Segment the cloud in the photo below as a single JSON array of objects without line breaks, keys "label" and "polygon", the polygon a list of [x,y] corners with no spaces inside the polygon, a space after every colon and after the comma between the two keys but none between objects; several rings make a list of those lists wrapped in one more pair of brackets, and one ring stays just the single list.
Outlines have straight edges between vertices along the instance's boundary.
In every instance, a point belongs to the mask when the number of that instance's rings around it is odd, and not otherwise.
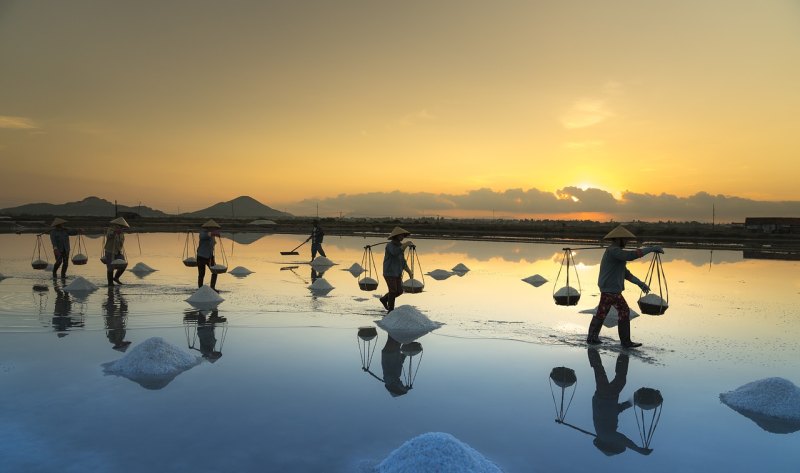
[{"label": "cloud", "polygon": [[561,116],[561,122],[564,127],[568,129],[576,129],[589,127],[603,122],[615,115],[608,105],[606,100],[602,99],[581,99],[573,103],[572,107]]},{"label": "cloud", "polygon": [[13,129],[30,130],[39,128],[32,119],[27,118],[23,117],[11,116],[4,116],[0,115],[0,128],[5,129]]},{"label": "cloud", "polygon": [[477,215],[485,217],[495,212],[501,215],[525,218],[533,215],[539,218],[562,218],[566,215],[575,214],[577,219],[581,214],[592,213],[605,215],[610,219],[623,221],[642,220],[711,221],[713,206],[718,222],[742,221],[749,216],[795,216],[800,214],[800,201],[758,201],[735,196],[715,195],[703,192],[683,197],[664,193],[656,195],[644,193],[624,192],[619,200],[612,194],[602,189],[568,186],[552,192],[532,188],[525,190],[519,188],[497,191],[485,188],[472,190],[462,194],[410,193],[398,191],[355,194],[342,194],[330,198],[305,200],[289,207],[292,212],[307,215],[318,203],[323,213],[373,217],[415,217],[429,215]]}]

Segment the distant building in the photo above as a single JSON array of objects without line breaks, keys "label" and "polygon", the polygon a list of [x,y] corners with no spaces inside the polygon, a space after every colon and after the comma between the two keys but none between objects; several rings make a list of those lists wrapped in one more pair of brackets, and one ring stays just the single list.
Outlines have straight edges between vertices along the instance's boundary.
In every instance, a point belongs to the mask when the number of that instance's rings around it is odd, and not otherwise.
[{"label": "distant building", "polygon": [[752,231],[766,233],[795,233],[800,234],[800,218],[763,217],[749,217],[745,219],[745,227],[748,231]]}]

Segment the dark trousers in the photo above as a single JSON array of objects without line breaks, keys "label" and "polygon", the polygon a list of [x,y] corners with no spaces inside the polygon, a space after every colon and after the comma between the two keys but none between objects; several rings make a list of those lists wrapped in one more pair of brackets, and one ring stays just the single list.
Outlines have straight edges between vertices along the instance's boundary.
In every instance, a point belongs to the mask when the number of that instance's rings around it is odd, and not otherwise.
[{"label": "dark trousers", "polygon": [[319,253],[322,257],[326,257],[326,255],[322,247],[322,243],[312,243],[311,247],[312,257],[312,262],[316,257],[317,253]]},{"label": "dark trousers", "polygon": [[108,284],[112,285],[114,281],[120,282],[119,280],[120,276],[124,273],[125,269],[117,269],[115,272],[110,263],[116,259],[122,259],[123,257],[122,253],[114,255],[110,252],[106,251],[104,256],[106,261],[107,271],[107,276]]},{"label": "dark trousers", "polygon": [[68,252],[59,251],[59,254],[55,257],[55,261],[52,273],[53,277],[56,277],[57,272],[60,266],[61,268],[61,277],[65,277],[69,264],[69,256]]},{"label": "dark trousers", "polygon": [[403,294],[402,277],[383,276],[387,284],[388,291],[386,295],[384,295],[382,299],[386,301],[386,305],[390,311],[394,309],[395,305],[395,299]]},{"label": "dark trousers", "polygon": [[[203,286],[206,269],[206,267],[210,267],[209,268],[215,264],[214,257],[206,258],[198,256],[197,258],[198,278],[198,288]],[[216,283],[218,274],[211,272],[210,287],[214,290]]]}]

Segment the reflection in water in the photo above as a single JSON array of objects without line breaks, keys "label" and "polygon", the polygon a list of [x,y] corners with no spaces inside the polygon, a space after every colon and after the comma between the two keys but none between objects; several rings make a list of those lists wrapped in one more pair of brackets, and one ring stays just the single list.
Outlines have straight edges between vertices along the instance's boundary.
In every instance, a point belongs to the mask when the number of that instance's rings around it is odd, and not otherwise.
[{"label": "reflection in water", "polygon": [[64,338],[69,330],[78,327],[84,327],[84,318],[82,314],[73,315],[73,303],[70,294],[64,290],[62,286],[58,283],[54,283],[53,287],[56,294],[53,311],[53,315],[51,323],[59,338]]},{"label": "reflection in water", "polygon": [[128,305],[126,300],[116,286],[108,287],[107,297],[103,307],[103,314],[106,331],[106,335],[114,350],[125,352],[132,342],[125,340],[126,336],[126,328],[128,312]]},{"label": "reflection in water", "polygon": [[[184,322],[187,344],[188,348],[199,351],[203,358],[213,363],[222,357],[222,350],[228,330],[227,318],[219,316],[217,308],[211,311],[197,310],[187,310],[184,314]],[[216,336],[216,329],[218,325],[222,328],[219,340]]]},{"label": "reflection in water", "polygon": [[412,389],[421,363],[423,348],[419,342],[413,341],[406,343],[401,343],[389,335],[381,353],[381,359],[382,377],[377,376],[370,368],[378,340],[377,330],[373,327],[360,327],[358,331],[357,339],[362,365],[362,370],[384,384],[387,391],[394,397],[405,395]]},{"label": "reflection in water", "polygon": [[[650,447],[656,428],[660,419],[663,400],[660,391],[650,388],[641,388],[635,392],[633,404],[629,400],[619,403],[619,397],[626,384],[629,361],[628,355],[623,352],[619,353],[616,362],[614,379],[609,381],[599,353],[595,348],[588,348],[587,353],[590,365],[594,372],[596,386],[592,401],[594,433],[566,422],[565,418],[577,386],[577,377],[572,369],[561,367],[553,368],[550,375],[550,386],[556,412],[556,423],[560,424],[594,437],[593,444],[606,455],[611,456],[623,453],[627,448],[644,455],[648,455],[653,451]],[[637,444],[618,430],[619,414],[633,406],[642,446]],[[556,398],[554,383],[560,390],[560,405]],[[573,391],[565,407],[566,394],[571,386]]]}]

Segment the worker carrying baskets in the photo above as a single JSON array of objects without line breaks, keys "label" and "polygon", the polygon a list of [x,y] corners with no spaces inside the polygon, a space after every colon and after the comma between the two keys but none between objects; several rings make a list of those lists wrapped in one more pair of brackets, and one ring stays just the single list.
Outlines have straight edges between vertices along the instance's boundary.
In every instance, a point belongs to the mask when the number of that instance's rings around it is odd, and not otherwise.
[{"label": "worker carrying baskets", "polygon": [[120,285],[124,284],[120,281],[120,277],[124,272],[127,266],[127,261],[124,248],[124,243],[125,239],[124,230],[130,226],[122,216],[114,219],[110,222],[111,226],[106,231],[104,235],[104,244],[103,248],[104,254],[102,259],[105,263],[107,268],[107,279],[109,288],[116,283]]},{"label": "worker carrying baskets", "polygon": [[626,266],[627,262],[640,258],[649,253],[663,253],[663,249],[659,246],[651,246],[633,250],[624,250],[628,242],[636,239],[635,235],[620,224],[603,238],[612,242],[605,251],[601,261],[598,280],[598,284],[601,294],[597,311],[590,324],[587,337],[587,343],[593,345],[601,343],[599,335],[603,322],[611,307],[616,308],[619,319],[618,331],[621,345],[625,348],[640,347],[641,343],[632,342],[630,335],[630,309],[622,294],[625,279],[637,285],[645,293],[650,291],[649,286],[630,273]]}]

